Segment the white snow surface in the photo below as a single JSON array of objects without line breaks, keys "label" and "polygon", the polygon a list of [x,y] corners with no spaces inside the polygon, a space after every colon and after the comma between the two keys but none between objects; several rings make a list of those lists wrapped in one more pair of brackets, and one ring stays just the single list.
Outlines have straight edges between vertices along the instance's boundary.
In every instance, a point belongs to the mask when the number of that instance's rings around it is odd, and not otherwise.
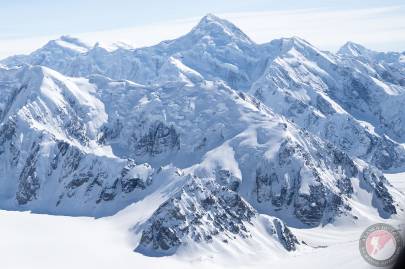
[{"label": "white snow surface", "polygon": [[[15,269],[28,268],[32,269],[69,268],[118,268],[123,269],[136,267],[158,269],[162,267],[185,269],[226,268],[232,266],[232,268],[281,268],[292,269],[297,267],[306,269],[323,268],[339,269],[344,268],[357,268],[366,269],[373,268],[363,260],[358,249],[358,239],[368,224],[360,226],[342,225],[329,225],[323,228],[305,229],[294,229],[294,233],[310,246],[299,252],[288,253],[254,242],[253,249],[247,247],[245,242],[237,242],[239,250],[233,253],[223,249],[215,249],[212,245],[210,250],[202,248],[198,248],[198,254],[185,252],[173,256],[156,258],[147,257],[133,251],[134,240],[131,236],[132,221],[143,218],[144,210],[148,211],[148,200],[141,204],[135,204],[111,217],[96,219],[84,217],[69,217],[32,214],[28,212],[22,212],[0,211],[0,247],[2,268]],[[399,220],[392,220],[392,225],[399,225]],[[383,220],[375,219],[376,223]]]}]

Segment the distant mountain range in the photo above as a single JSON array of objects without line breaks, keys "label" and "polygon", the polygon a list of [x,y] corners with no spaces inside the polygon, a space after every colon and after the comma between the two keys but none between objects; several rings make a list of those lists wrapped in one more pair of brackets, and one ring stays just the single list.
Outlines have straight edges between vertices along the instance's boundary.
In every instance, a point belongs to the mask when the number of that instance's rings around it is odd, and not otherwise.
[{"label": "distant mountain range", "polygon": [[134,232],[141,237],[135,251],[151,256],[171,255],[182,248],[215,242],[232,245],[231,241],[262,236],[284,251],[296,251],[307,246],[289,228],[311,228],[341,221],[358,222],[374,214],[387,219],[405,209],[405,196],[388,183],[382,172],[405,172],[405,113],[401,112],[405,101],[405,53],[388,53],[374,52],[354,43],[348,42],[335,54],[320,50],[298,37],[278,39],[265,44],[256,44],[234,25],[213,15],[206,15],[191,32],[179,38],[150,47],[134,49],[123,46],[111,51],[98,45],[91,47],[72,37],[63,36],[28,55],[13,56],[1,61],[0,78],[0,209],[31,211],[59,215],[104,217],[115,213],[129,205],[160,193],[162,199],[152,200],[153,213],[144,221],[134,224]]}]

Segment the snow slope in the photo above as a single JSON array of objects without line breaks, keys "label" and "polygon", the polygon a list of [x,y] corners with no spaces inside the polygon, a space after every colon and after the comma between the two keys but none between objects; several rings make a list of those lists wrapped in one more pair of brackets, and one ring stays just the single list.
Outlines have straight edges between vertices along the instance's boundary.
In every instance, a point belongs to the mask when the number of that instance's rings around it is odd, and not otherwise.
[{"label": "snow slope", "polygon": [[405,193],[405,173],[399,173],[395,174],[385,174],[386,177],[392,185],[393,185],[399,190]]},{"label": "snow slope", "polygon": [[[199,250],[199,255],[191,258],[188,253],[172,256],[156,258],[147,257],[133,251],[134,240],[131,236],[131,223],[143,215],[136,204],[114,216],[107,218],[95,219],[84,217],[72,217],[40,215],[23,212],[0,211],[0,247],[2,266],[10,269],[33,268],[52,268],[56,266],[61,269],[74,267],[83,268],[118,268],[122,269],[138,267],[161,268],[162,264],[170,268],[196,268],[200,269],[209,268],[222,268],[231,266],[235,268],[298,268],[325,268],[372,268],[362,258],[358,250],[358,239],[363,231],[362,227],[351,227],[346,225],[345,228],[329,226],[321,228],[293,231],[303,240],[315,248],[307,248],[301,252],[286,254],[280,251],[262,249],[256,245],[253,252],[246,248],[233,255],[225,252],[215,252]],[[373,221],[382,221],[377,219]]]}]

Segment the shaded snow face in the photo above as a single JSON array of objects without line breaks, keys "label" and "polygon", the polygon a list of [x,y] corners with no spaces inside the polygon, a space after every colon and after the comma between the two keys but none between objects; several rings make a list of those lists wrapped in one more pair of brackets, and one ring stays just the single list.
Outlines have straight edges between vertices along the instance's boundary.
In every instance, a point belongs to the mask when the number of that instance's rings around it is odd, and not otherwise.
[{"label": "shaded snow face", "polygon": [[403,144],[404,116],[400,109],[404,98],[402,59],[392,54],[378,54],[349,44],[336,55],[321,51],[299,38],[280,39],[261,45],[255,44],[234,25],[211,15],[206,17],[187,35],[152,47],[133,50],[125,48],[110,51],[98,45],[92,48],[71,37],[65,37],[51,42],[31,55],[13,57],[3,61],[8,67],[0,67],[0,207],[15,210],[33,210],[37,212],[70,215],[107,216],[143,199],[159,196],[155,212],[144,218],[145,223],[138,223],[136,232],[142,239],[137,251],[153,256],[173,254],[187,245],[225,243],[241,240],[247,242],[263,235],[277,246],[289,251],[297,250],[299,241],[286,225],[301,228],[322,226],[342,220],[354,222],[374,216],[389,218],[398,213],[402,206],[401,196],[386,180],[379,170],[405,169],[405,154]]}]

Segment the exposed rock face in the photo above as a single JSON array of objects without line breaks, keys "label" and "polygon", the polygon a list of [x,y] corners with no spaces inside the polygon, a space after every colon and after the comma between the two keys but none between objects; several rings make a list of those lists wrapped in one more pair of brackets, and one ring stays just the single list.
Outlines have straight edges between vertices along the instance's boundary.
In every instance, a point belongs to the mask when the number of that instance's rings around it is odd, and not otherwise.
[{"label": "exposed rock face", "polygon": [[[380,211],[382,218],[397,213],[393,210],[394,204],[389,195],[383,189],[387,182],[376,169],[360,167],[345,153],[330,144],[324,144],[319,140],[314,139],[311,146],[317,146],[318,150],[314,159],[313,152],[296,143],[287,140],[281,145],[276,159],[260,164],[256,172],[256,194],[257,202],[266,206],[260,206],[265,210],[271,207],[272,214],[281,217],[287,208],[303,224],[310,226],[324,225],[331,222],[340,215],[351,215],[351,208],[348,202],[355,191],[351,180],[359,180],[361,188],[373,193],[373,197],[377,198],[379,202],[374,204]],[[325,177],[326,169],[334,174]],[[333,180],[326,180],[326,177],[333,178]]]},{"label": "exposed rock face", "polygon": [[18,192],[17,190],[16,198],[19,204],[22,205],[26,204],[32,200],[37,198],[37,192],[40,187],[40,180],[37,173],[36,168],[37,170],[37,164],[38,156],[40,148],[38,144],[34,144],[32,147],[30,155],[29,155],[21,172],[19,179]]},{"label": "exposed rock face", "polygon": [[178,134],[173,126],[167,127],[164,123],[160,122],[156,122],[150,126],[148,132],[139,138],[135,136],[132,137],[133,141],[133,145],[132,146],[137,155],[149,155],[153,156],[161,154],[165,152],[176,150],[180,150],[180,135]]},{"label": "exposed rock face", "polygon": [[385,216],[398,213],[394,205],[394,201],[392,196],[386,187],[390,185],[386,179],[382,174],[382,173],[373,169],[365,169],[362,174],[363,178],[362,184],[364,184],[364,188],[371,190],[373,194],[372,198],[374,203],[379,210],[381,216]]},{"label": "exposed rock face", "polygon": [[239,188],[241,181],[241,179],[232,174],[231,171],[222,169],[219,169],[216,173],[216,180],[221,184],[219,185],[227,186],[230,190],[235,191],[237,191]]},{"label": "exposed rock face", "polygon": [[15,119],[10,118],[12,119],[10,119],[0,126],[0,155],[4,154],[8,152],[11,152],[13,156],[13,159],[18,158],[18,151],[14,144],[12,142],[15,137],[16,133],[16,126]]},{"label": "exposed rock face", "polygon": [[[149,174],[148,176],[150,177],[144,178],[144,176],[138,172],[139,166],[138,168],[134,161],[131,161],[122,169],[120,178],[119,179],[122,187],[122,191],[125,193],[130,193],[134,191],[135,189],[139,189],[143,190],[144,189],[149,185],[151,184],[151,178]],[[147,170],[152,168],[147,164],[143,164],[143,169]]]},{"label": "exposed rock face", "polygon": [[77,197],[82,197],[98,204],[102,202],[112,202],[114,199],[119,201],[122,197],[141,192],[147,188],[152,182],[153,169],[148,164],[136,165],[133,160],[122,161],[111,159],[100,160],[84,153],[74,147],[69,146],[63,142],[59,142],[57,150],[58,152],[53,160],[49,176],[53,178],[59,178],[59,181],[65,182],[65,189],[60,194],[57,203],[57,207],[66,203],[70,203],[64,197],[68,199],[80,199]]},{"label": "exposed rock face", "polygon": [[117,195],[121,193],[128,194],[133,192],[145,190],[152,182],[152,176],[151,171],[153,171],[152,167],[149,164],[137,165],[131,160],[129,160],[126,166],[121,170],[120,175],[111,185],[108,185],[103,188],[97,203],[101,201],[112,201]]},{"label": "exposed rock face", "polygon": [[102,127],[98,139],[98,143],[101,144],[106,144],[108,140],[109,141],[113,140],[119,137],[124,126],[122,122],[118,119],[116,120],[110,124]]},{"label": "exposed rock face", "polygon": [[[106,214],[94,212],[94,204],[98,204],[106,202],[115,203],[128,196],[136,196],[152,184],[153,168],[147,164],[137,165],[132,160],[124,161],[113,159],[97,159],[97,157],[86,154],[77,148],[66,143],[60,141],[54,144],[53,159],[44,159],[38,152],[45,149],[38,144],[33,145],[30,155],[27,158],[20,174],[18,189],[16,196],[18,203],[25,206],[45,207],[44,202],[48,204],[54,202],[53,209],[54,212],[68,212],[67,214],[91,215]],[[85,205],[81,206],[81,209],[76,212],[70,212],[70,206],[78,201],[85,201]],[[64,186],[53,193],[46,193],[50,185],[56,182]],[[49,167],[45,172],[42,168],[44,163],[50,163]],[[116,210],[114,205],[111,205],[112,209],[111,213]],[[103,212],[102,207],[99,211]]]},{"label": "exposed rock face", "polygon": [[[136,250],[144,254],[152,256],[169,255],[175,253],[179,247],[195,242],[200,243],[200,242],[211,243],[214,241],[220,241],[225,244],[234,239],[239,238],[247,238],[251,237],[251,229],[254,229],[253,222],[258,216],[257,212],[237,193],[225,187],[220,185],[213,179],[202,179],[194,177],[189,179],[182,189],[170,198],[157,209],[146,223],[142,235],[140,243]],[[297,240],[288,228],[279,219],[274,219],[271,225],[271,233],[275,235],[286,250],[291,251],[296,250]]]},{"label": "exposed rock face", "polygon": [[207,179],[191,178],[181,190],[159,207],[147,223],[142,235],[141,243],[137,250],[144,252],[154,251],[168,254],[172,252],[182,244],[186,244],[189,240],[197,242],[209,242],[213,240],[213,237],[218,237],[223,241],[234,239],[236,236],[244,238],[250,237],[249,229],[252,225],[251,221],[256,215],[255,210],[236,193],[223,186],[218,185],[213,179]]},{"label": "exposed rock face", "polygon": [[288,227],[278,219],[274,219],[273,222],[276,234],[282,244],[286,250],[290,251],[294,251],[296,250],[299,243],[297,239],[292,233]]}]

